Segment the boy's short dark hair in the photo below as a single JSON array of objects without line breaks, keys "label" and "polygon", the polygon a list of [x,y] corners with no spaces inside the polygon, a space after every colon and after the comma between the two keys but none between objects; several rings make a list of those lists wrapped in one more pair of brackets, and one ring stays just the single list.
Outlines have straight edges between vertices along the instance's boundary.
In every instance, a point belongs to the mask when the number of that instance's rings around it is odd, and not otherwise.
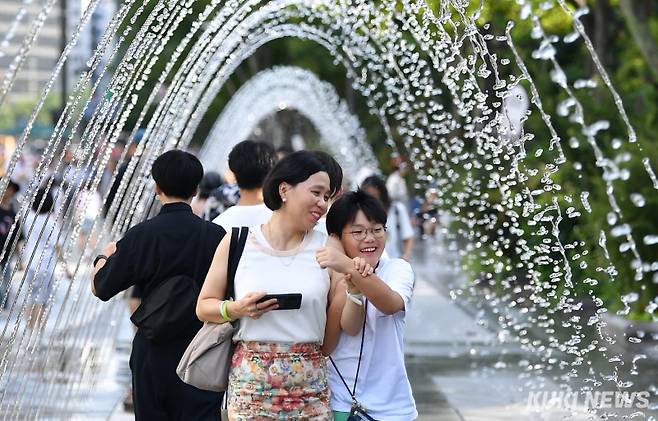
[{"label": "boy's short dark hair", "polygon": [[[51,191],[44,188],[40,188],[37,192],[34,200],[31,207],[33,211],[42,214],[50,212],[54,206],[54,201]],[[43,204],[40,210],[39,207],[43,199]]]},{"label": "boy's short dark hair", "polygon": [[263,197],[265,205],[270,209],[274,211],[280,209],[282,202],[279,192],[279,185],[284,182],[294,186],[308,179],[311,175],[322,171],[328,174],[330,181],[330,196],[332,197],[339,191],[342,181],[342,170],[337,171],[340,167],[338,163],[329,155],[323,152],[302,150],[290,154],[278,162],[266,177],[263,183]]},{"label": "boy's short dark hair", "polygon": [[239,188],[250,190],[262,187],[265,177],[275,164],[276,156],[273,148],[270,144],[263,142],[257,142],[250,140],[245,140],[235,145],[229,154],[228,161],[229,168],[234,174]]},{"label": "boy's short dark hair", "polygon": [[381,202],[377,199],[361,190],[347,192],[344,194],[333,203],[327,214],[326,221],[327,233],[337,235],[340,239],[343,230],[346,226],[354,222],[357,213],[360,209],[370,222],[386,225],[387,219],[387,213]]},{"label": "boy's short dark hair", "polygon": [[151,173],[155,182],[165,195],[172,197],[183,199],[188,199],[194,196],[196,190],[203,176],[203,167],[200,161],[191,153],[175,149],[163,153],[153,162]]},{"label": "boy's short dark hair", "polygon": [[389,209],[391,205],[391,201],[385,181],[380,177],[376,175],[373,175],[366,178],[361,184],[360,189],[365,190],[368,188],[375,188],[379,193],[379,198],[386,209]]}]

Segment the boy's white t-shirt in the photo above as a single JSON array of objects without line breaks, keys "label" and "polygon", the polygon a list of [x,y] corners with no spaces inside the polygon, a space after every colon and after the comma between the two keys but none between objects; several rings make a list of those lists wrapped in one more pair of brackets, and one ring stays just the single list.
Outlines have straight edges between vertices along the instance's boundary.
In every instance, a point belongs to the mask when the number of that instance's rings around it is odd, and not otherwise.
[{"label": "boy's white t-shirt", "polygon": [[270,218],[273,212],[264,204],[258,204],[256,205],[236,205],[229,208],[216,217],[212,222],[223,227],[226,232],[230,232],[231,228],[236,227],[250,227],[266,223]]},{"label": "boy's white t-shirt", "polygon": [[[403,298],[405,309],[391,315],[385,315],[368,302],[363,352],[358,382],[355,395],[360,404],[365,407],[373,418],[390,421],[410,421],[416,419],[418,415],[404,363],[404,331],[406,323],[406,313],[409,309],[414,287],[414,274],[409,263],[401,259],[387,259],[381,258],[376,273],[389,287]],[[361,332],[353,337],[342,332],[337,346],[331,356],[348,385],[352,388],[357,368],[361,339]],[[352,399],[331,362],[327,364],[329,382],[331,390],[331,405],[333,411],[350,412]]]},{"label": "boy's white t-shirt", "polygon": [[394,201],[391,206],[387,214],[387,221],[386,225],[387,231],[387,238],[385,248],[389,257],[392,258],[399,258],[401,254],[400,246],[402,241],[413,237],[414,233],[409,214],[404,204],[400,202]]}]

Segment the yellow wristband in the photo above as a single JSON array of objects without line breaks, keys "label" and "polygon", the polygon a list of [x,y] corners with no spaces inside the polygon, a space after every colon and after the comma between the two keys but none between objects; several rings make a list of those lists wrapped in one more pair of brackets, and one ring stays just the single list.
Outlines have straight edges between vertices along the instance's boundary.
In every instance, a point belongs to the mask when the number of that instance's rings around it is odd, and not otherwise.
[{"label": "yellow wristband", "polygon": [[225,300],[221,302],[220,307],[220,314],[224,320],[228,322],[232,322],[233,320],[229,317],[228,312],[228,302],[229,301]]}]

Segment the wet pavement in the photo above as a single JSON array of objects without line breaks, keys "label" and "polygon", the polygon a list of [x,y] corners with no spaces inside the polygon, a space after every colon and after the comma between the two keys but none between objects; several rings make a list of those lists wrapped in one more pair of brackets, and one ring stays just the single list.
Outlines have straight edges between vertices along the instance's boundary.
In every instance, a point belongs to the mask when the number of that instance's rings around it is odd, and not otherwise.
[{"label": "wet pavement", "polygon": [[[522,348],[518,340],[502,332],[491,315],[483,314],[482,306],[475,306],[472,300],[456,296],[454,291],[463,289],[467,282],[460,271],[454,269],[457,255],[449,253],[439,241],[420,243],[413,265],[417,277],[412,309],[409,315],[406,333],[407,368],[418,407],[420,421],[536,421],[606,419],[584,407],[581,402],[560,407],[534,407],[530,405],[532,392],[560,393],[565,388],[555,382],[556,373],[548,371],[541,373],[529,369],[534,364],[543,364],[541,357]],[[612,410],[609,419],[646,419],[656,421],[655,395],[651,400],[652,404],[643,416],[634,409]],[[651,390],[656,375],[656,361],[649,360],[636,379],[636,390]],[[592,369],[604,371],[609,367],[603,362],[590,361]],[[574,382],[571,387],[585,386]]]},{"label": "wet pavement", "polygon": [[[21,283],[24,271],[20,270],[14,276],[7,308],[0,312],[0,348],[5,362],[0,370],[0,419],[76,419],[97,420],[106,419],[116,404],[113,397],[123,392],[123,384],[117,381],[116,373],[124,367],[118,356],[114,339],[117,330],[112,321],[117,319],[117,306],[82,306],[73,312],[74,302],[89,294],[88,282],[75,282],[67,276],[63,266],[58,265],[56,279],[52,287],[52,303],[47,307],[50,315],[45,324],[38,327],[28,328],[25,315],[21,313],[27,294],[27,283]],[[84,278],[87,274],[81,272],[80,277]]]},{"label": "wet pavement", "polygon": [[[521,359],[533,357],[518,346],[510,345],[502,346],[496,344],[496,333],[478,326],[474,318],[443,294],[421,275],[418,279],[412,312],[409,316],[406,337],[407,367],[419,413],[419,421],[480,421],[561,420],[567,415],[567,411],[552,411],[539,414],[527,408],[529,380],[525,380],[522,372],[509,369],[495,368]],[[542,390],[558,390],[557,386],[544,379],[537,378],[529,381],[537,387],[541,386]],[[584,414],[570,418],[573,420],[587,419]]]}]

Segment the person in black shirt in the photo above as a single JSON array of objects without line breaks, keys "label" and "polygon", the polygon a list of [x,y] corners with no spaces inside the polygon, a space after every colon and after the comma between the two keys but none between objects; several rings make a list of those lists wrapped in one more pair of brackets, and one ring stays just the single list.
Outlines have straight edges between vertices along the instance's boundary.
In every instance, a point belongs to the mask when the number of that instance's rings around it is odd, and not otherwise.
[{"label": "person in black shirt", "polygon": [[3,310],[8,306],[8,293],[10,285],[11,275],[11,271],[9,267],[5,268],[9,262],[11,254],[11,248],[16,235],[21,235],[20,227],[16,227],[10,238],[9,235],[16,216],[16,212],[13,205],[13,200],[15,196],[20,190],[20,186],[11,179],[0,202],[0,255],[4,247],[4,255],[0,261],[0,302]]},{"label": "person in black shirt", "polygon": [[[151,291],[167,279],[179,275],[188,275],[197,282],[199,289],[203,283],[216,249],[225,232],[222,228],[193,214],[190,203],[197,191],[197,187],[203,175],[202,165],[194,155],[178,150],[171,150],[163,154],[154,161],[152,172],[158,197],[163,206],[158,215],[129,229],[120,241],[108,244],[95,261],[92,292],[104,302],[135,284],[143,290],[146,302]],[[178,377],[175,371],[182,354],[202,324],[195,318],[195,322],[175,338],[162,342],[149,340],[139,327],[135,336],[130,361],[134,398],[135,420],[217,420],[220,416],[222,394],[198,389],[184,383]]]}]

